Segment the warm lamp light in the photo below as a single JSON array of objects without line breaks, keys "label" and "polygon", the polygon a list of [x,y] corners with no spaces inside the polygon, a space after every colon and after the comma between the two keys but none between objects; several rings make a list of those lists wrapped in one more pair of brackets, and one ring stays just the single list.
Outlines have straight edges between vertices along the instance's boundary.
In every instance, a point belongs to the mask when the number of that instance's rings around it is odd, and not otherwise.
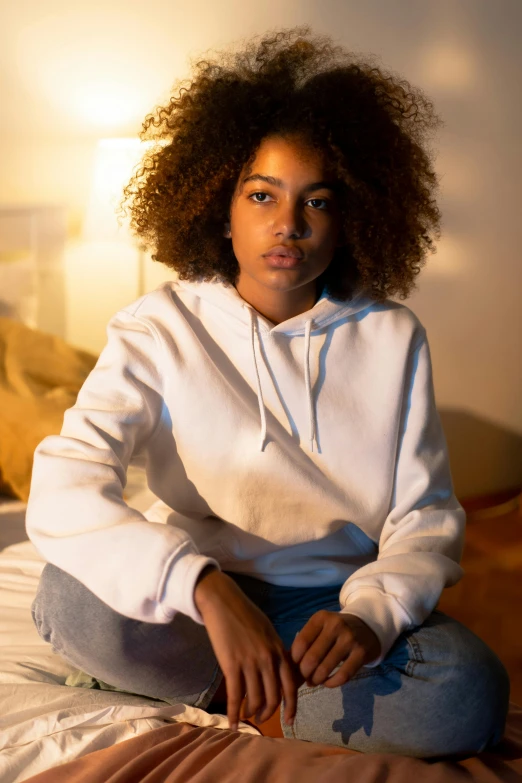
[{"label": "warm lamp light", "polygon": [[93,174],[82,239],[86,241],[120,241],[128,243],[133,241],[126,219],[121,220],[121,228],[118,222],[117,210],[123,198],[123,188],[129,181],[134,169],[139,163],[147,148],[151,146],[151,142],[142,142],[136,138],[113,138],[99,140],[96,148]]},{"label": "warm lamp light", "polygon": [[143,142],[136,138],[111,138],[99,140],[96,148],[93,174],[85,221],[82,235],[84,242],[97,244],[97,252],[98,256],[120,255],[132,247],[137,255],[138,272],[137,289],[138,297],[144,293],[145,285],[145,259],[144,250],[130,232],[127,218],[117,214],[123,195],[124,186],[128,184],[132,174],[146,151],[154,142]]},{"label": "warm lamp light", "polygon": [[130,232],[127,219],[118,215],[119,207],[124,197],[123,190],[148,148],[156,142],[142,142],[136,138],[100,139],[96,148],[90,192],[81,241],[69,245],[65,257],[67,298],[67,339],[72,344],[95,353],[101,351],[106,341],[106,325],[117,311],[165,280],[172,279],[172,272],[161,265],[152,264],[144,248]]}]

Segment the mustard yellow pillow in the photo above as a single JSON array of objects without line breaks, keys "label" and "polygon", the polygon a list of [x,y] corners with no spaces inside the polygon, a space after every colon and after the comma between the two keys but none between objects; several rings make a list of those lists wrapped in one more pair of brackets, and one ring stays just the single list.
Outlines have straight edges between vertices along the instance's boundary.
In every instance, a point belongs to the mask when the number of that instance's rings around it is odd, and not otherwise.
[{"label": "mustard yellow pillow", "polygon": [[84,381],[97,361],[97,357],[87,352],[72,346],[59,337],[36,330],[10,318],[0,317],[0,492],[28,501],[34,451],[43,438],[51,434],[59,434],[65,410],[72,406]]}]

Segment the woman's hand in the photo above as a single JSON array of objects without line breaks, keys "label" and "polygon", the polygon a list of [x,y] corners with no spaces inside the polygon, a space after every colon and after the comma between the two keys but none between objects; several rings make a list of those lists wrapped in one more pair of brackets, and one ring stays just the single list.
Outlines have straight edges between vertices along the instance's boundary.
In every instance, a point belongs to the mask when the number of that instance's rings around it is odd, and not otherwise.
[{"label": "woman's hand", "polygon": [[231,730],[237,730],[241,702],[246,692],[246,701],[242,711],[241,720],[253,716],[260,722],[268,720],[280,704],[282,688],[285,704],[285,723],[291,724],[295,715],[297,702],[297,690],[304,680],[300,675],[268,617],[247,597],[230,576],[214,568],[197,583],[194,595],[196,606],[201,614],[217,659],[226,680],[227,704],[227,716]]},{"label": "woman's hand", "polygon": [[[316,686],[320,684],[332,688],[340,686],[347,682],[363,665],[376,659],[380,653],[381,646],[377,636],[366,623],[354,615],[320,610],[313,615],[295,638],[290,653],[295,664],[299,665],[300,672],[310,686]],[[329,676],[341,661],[345,662],[332,677]]]}]

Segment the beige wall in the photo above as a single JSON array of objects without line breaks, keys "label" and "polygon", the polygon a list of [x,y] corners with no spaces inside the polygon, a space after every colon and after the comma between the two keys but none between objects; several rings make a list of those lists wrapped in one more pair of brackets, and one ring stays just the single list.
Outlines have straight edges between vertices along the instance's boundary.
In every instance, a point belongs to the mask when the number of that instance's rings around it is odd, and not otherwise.
[{"label": "beige wall", "polygon": [[[306,22],[356,51],[378,54],[383,64],[425,90],[446,122],[435,143],[442,189],[440,204],[444,214],[443,235],[436,255],[430,256],[419,280],[419,290],[406,302],[426,326],[431,346],[437,402],[447,435],[456,490],[461,497],[522,484],[522,265],[520,261],[520,134],[522,107],[518,98],[522,59],[519,38],[522,16],[520,0],[422,0],[319,0],[299,1],[197,0],[187,5],[165,0],[147,2],[79,0],[73,4],[62,0],[12,2],[1,0],[0,31],[0,203],[65,203],[71,242],[79,239],[87,203],[96,141],[102,137],[135,136],[146,113],[167,96],[174,80],[189,76],[189,60],[212,48],[240,45],[240,39],[272,29]],[[68,335],[73,342],[86,344],[88,334],[103,342],[103,323],[86,330],[89,280],[78,277],[68,287],[73,300]],[[121,304],[107,300],[99,319]],[[132,286],[122,286],[119,296],[131,295]]]}]

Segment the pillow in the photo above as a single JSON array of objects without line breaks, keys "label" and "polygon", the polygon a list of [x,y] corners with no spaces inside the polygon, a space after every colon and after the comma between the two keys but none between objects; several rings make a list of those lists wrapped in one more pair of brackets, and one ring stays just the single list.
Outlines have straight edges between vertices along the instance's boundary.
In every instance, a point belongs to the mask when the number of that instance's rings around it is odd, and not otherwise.
[{"label": "pillow", "polygon": [[3,476],[1,470],[0,471],[0,496],[5,495],[12,497],[13,497],[13,493],[12,489],[8,483],[4,481]]},{"label": "pillow", "polygon": [[48,435],[61,433],[64,411],[73,406],[80,388],[97,361],[97,357],[86,351],[73,347],[59,337],[41,332],[13,319],[0,317],[0,492],[27,501],[29,494],[33,457],[37,445]]}]

